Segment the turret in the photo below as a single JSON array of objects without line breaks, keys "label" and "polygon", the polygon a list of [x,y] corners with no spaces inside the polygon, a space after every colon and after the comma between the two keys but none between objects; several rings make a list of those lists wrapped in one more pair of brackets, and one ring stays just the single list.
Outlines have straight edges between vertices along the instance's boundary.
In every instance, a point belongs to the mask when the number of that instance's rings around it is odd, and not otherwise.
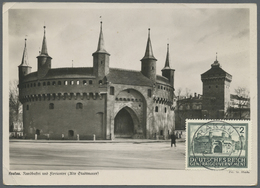
[{"label": "turret", "polygon": [[109,73],[109,57],[110,55],[105,49],[103,34],[102,29],[102,22],[99,23],[101,23],[100,28],[100,32],[98,44],[97,51],[92,54],[93,58],[93,65],[94,75],[97,77],[102,78]]},{"label": "turret", "polygon": [[23,53],[22,60],[21,64],[18,66],[19,76],[19,84],[23,82],[23,78],[28,74],[31,73],[31,67],[29,65],[27,51],[26,43],[27,39],[25,39],[25,45]]},{"label": "turret", "polygon": [[169,52],[169,44],[167,44],[167,51],[165,65],[163,69],[161,70],[162,72],[162,76],[166,77],[166,79],[167,77],[172,87],[174,88],[174,72],[175,70],[170,68]]},{"label": "turret", "polygon": [[45,30],[46,26],[44,26],[44,35],[42,44],[42,48],[40,52],[40,54],[41,55],[37,56],[38,62],[38,79],[40,79],[44,77],[48,72],[49,69],[51,69],[51,59],[52,59],[48,54],[47,48],[46,35],[45,37],[46,32]]},{"label": "turret", "polygon": [[153,54],[151,42],[150,37],[150,27],[148,30],[148,37],[146,49],[144,57],[141,60],[142,64],[141,66],[141,70],[142,74],[151,80],[151,81],[156,82],[156,63],[157,59],[155,58]]}]

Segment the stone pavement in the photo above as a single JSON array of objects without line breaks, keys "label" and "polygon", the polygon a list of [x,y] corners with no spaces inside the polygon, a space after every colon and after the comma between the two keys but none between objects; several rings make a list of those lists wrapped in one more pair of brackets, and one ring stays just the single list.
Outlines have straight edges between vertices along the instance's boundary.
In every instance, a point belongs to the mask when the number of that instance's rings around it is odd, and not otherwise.
[{"label": "stone pavement", "polygon": [[[123,139],[105,140],[69,140],[42,140],[24,139],[11,139],[8,141],[13,142],[25,142],[42,143],[157,143],[168,142],[172,141],[170,139],[162,140],[144,139]],[[178,138],[180,139],[176,139],[176,142],[185,142],[185,138]]]}]

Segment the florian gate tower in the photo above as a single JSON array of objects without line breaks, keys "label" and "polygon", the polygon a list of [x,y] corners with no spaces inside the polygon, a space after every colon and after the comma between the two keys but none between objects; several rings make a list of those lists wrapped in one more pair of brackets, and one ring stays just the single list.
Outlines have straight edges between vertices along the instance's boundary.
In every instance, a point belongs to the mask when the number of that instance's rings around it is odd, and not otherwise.
[{"label": "florian gate tower", "polygon": [[149,29],[147,43],[144,57],[141,60],[141,71],[110,68],[109,63],[110,54],[105,50],[104,40],[101,21],[100,32],[97,50],[92,54],[93,58],[93,67],[75,68],[69,67],[52,69],[52,59],[47,50],[46,33],[44,26],[44,33],[41,52],[37,59],[38,68],[36,72],[31,72],[31,67],[29,66],[26,45],[26,40],[21,64],[19,66],[19,98],[23,106],[23,114],[24,136],[27,138],[34,138],[36,133],[39,139],[78,139],[93,139],[93,135],[98,139],[129,138],[167,138],[175,128],[173,100],[174,94],[174,69],[170,68],[169,55],[169,44],[167,47],[167,52],[165,66],[162,70],[162,76],[156,74],[156,68],[157,60],[153,54]]}]

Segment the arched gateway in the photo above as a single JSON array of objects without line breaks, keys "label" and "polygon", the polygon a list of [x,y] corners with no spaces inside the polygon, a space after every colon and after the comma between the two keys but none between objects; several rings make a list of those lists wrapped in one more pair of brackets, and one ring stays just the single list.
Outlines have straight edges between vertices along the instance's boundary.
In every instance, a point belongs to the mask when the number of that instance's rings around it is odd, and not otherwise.
[{"label": "arched gateway", "polygon": [[135,126],[136,127],[140,126],[138,118],[136,114],[132,109],[128,107],[124,107],[119,111],[115,117],[114,124],[114,134],[115,138],[133,138],[133,137],[136,132]]}]

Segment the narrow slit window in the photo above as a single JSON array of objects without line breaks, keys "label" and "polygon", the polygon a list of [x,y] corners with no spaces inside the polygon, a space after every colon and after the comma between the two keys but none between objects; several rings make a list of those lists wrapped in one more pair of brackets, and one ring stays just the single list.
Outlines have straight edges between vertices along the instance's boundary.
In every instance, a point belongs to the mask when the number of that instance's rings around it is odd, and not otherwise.
[{"label": "narrow slit window", "polygon": [[152,92],[151,89],[148,89],[148,97],[151,97],[152,96]]},{"label": "narrow slit window", "polygon": [[110,87],[110,95],[114,95],[114,87]]}]

